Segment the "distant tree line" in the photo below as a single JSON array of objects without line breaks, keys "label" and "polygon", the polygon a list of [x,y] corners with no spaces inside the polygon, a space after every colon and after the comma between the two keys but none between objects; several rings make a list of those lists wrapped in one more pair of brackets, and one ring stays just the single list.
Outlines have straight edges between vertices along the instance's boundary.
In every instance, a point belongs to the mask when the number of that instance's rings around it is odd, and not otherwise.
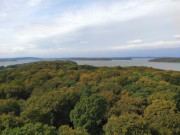
[{"label": "distant tree line", "polygon": [[157,58],[149,60],[151,62],[180,62],[180,58]]}]

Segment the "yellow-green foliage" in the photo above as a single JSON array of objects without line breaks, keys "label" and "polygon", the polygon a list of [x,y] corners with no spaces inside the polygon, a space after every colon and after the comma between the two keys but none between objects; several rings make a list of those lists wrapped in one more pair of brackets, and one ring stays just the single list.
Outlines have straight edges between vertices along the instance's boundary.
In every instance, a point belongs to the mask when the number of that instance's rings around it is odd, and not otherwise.
[{"label": "yellow-green foliage", "polygon": [[120,95],[121,95],[120,100],[118,100],[110,110],[108,113],[108,115],[109,117],[113,115],[119,116],[124,113],[131,113],[142,114],[143,111],[145,107],[145,103],[142,99],[138,98],[134,98],[130,96],[127,92],[123,91],[122,91]]},{"label": "yellow-green foliage", "polygon": [[99,95],[104,97],[105,98],[107,102],[107,106],[108,110],[112,107],[113,107],[113,105],[117,102],[120,97],[112,92],[113,91],[103,91],[99,93]]},{"label": "yellow-green foliage", "polygon": [[31,135],[37,135],[45,134],[49,135],[53,134],[68,135],[80,135],[84,134],[99,135],[104,135],[103,126],[106,135],[119,135],[124,134],[129,135],[134,134],[138,135],[140,134],[175,135],[179,134],[180,122],[180,71],[168,71],[144,67],[97,67],[86,65],[78,65],[74,62],[62,61],[42,61],[18,66],[10,66],[12,69],[4,68],[0,71],[0,134],[5,135],[25,135],[27,131]]},{"label": "yellow-green foliage", "polygon": [[59,135],[89,135],[86,131],[86,130],[80,127],[79,127],[75,129],[73,129],[67,125],[64,125],[60,127],[59,130]]},{"label": "yellow-green foliage", "polygon": [[154,101],[153,101],[152,105],[150,105],[145,109],[144,114],[144,118],[148,121],[149,125],[152,130],[153,133],[155,134],[159,133],[164,135],[175,134],[180,134],[180,112],[178,112],[176,106],[173,102],[164,100],[156,100]]},{"label": "yellow-green foliage", "polygon": [[11,113],[9,114],[4,114],[0,115],[0,131],[8,128],[13,128],[21,126],[23,123],[21,119],[20,121],[20,118],[16,116],[15,116]]},{"label": "yellow-green foliage", "polygon": [[58,133],[55,128],[55,127],[50,126],[41,124],[42,123],[38,123],[32,124],[33,123],[28,123],[21,127],[17,127],[12,129],[10,128],[8,128],[2,132],[2,135],[58,135]]},{"label": "yellow-green foliage", "polygon": [[134,114],[124,114],[117,117],[118,116],[113,116],[110,118],[109,118],[107,123],[104,127],[105,135],[150,135],[150,131],[148,129],[147,121],[144,120],[141,116]]},{"label": "yellow-green foliage", "polygon": [[176,98],[178,95],[179,94],[169,91],[171,90],[165,90],[167,91],[163,91],[157,92],[151,95],[147,98],[148,103],[151,104],[152,102],[153,101],[157,99],[161,100],[174,101],[176,103],[177,103]]},{"label": "yellow-green foliage", "polygon": [[134,84],[139,86],[142,87],[149,87],[153,88],[157,86],[157,82],[153,80],[146,78],[142,78],[140,79]]}]

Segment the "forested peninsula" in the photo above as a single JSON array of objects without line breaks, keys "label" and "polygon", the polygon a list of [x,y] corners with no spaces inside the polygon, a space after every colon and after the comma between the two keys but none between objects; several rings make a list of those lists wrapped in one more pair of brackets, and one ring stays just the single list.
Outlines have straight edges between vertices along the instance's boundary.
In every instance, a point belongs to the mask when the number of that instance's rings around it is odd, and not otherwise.
[{"label": "forested peninsula", "polygon": [[180,58],[157,58],[149,60],[151,62],[176,62],[180,63]]},{"label": "forested peninsula", "polygon": [[86,65],[78,65],[74,62],[66,61],[40,61],[37,62],[16,66],[9,68],[5,68],[0,71],[0,134],[3,135],[167,135],[180,135],[180,71],[168,71],[144,67],[97,67]]}]

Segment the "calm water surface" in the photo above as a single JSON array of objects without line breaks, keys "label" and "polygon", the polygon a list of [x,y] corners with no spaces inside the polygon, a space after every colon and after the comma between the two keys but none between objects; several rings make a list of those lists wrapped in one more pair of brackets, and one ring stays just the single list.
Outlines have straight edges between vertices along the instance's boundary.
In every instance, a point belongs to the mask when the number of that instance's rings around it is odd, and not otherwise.
[{"label": "calm water surface", "polygon": [[18,61],[5,61],[1,62],[0,60],[0,66],[6,66],[10,65],[21,64],[28,63],[35,62],[35,60],[20,60]]},{"label": "calm water surface", "polygon": [[[147,61],[151,59],[143,58],[142,58],[140,59],[124,60],[119,60],[105,61],[101,61],[85,60],[75,60],[76,63],[80,65],[84,65],[84,64],[96,66],[106,66],[110,67],[115,66],[123,66],[121,67],[130,66],[144,66],[151,67],[159,69],[170,70],[180,71],[180,63],[174,63],[158,62],[149,62]],[[0,66],[5,66],[17,64],[21,64],[25,63],[36,62],[32,60],[22,60],[20,61],[12,61],[0,62]]]},{"label": "calm water surface", "polygon": [[78,60],[78,61],[76,60],[75,62],[80,65],[89,64],[87,65],[100,66],[106,66],[110,67],[115,66],[120,66],[124,67],[129,66],[144,66],[151,67],[159,69],[169,70],[173,70],[180,71],[180,63],[175,63],[159,62],[148,62],[148,60],[151,60],[146,58],[142,59],[143,58],[139,59],[125,60],[120,60],[104,61],[88,61],[90,60],[86,61]]}]

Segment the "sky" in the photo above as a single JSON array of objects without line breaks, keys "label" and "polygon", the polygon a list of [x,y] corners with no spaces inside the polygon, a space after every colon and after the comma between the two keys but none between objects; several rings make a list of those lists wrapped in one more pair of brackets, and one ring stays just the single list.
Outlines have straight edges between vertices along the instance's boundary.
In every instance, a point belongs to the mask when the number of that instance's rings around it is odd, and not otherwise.
[{"label": "sky", "polygon": [[35,57],[50,58],[57,57],[55,58],[66,57],[150,57],[180,57],[180,0],[0,0],[0,58],[11,57]]}]

